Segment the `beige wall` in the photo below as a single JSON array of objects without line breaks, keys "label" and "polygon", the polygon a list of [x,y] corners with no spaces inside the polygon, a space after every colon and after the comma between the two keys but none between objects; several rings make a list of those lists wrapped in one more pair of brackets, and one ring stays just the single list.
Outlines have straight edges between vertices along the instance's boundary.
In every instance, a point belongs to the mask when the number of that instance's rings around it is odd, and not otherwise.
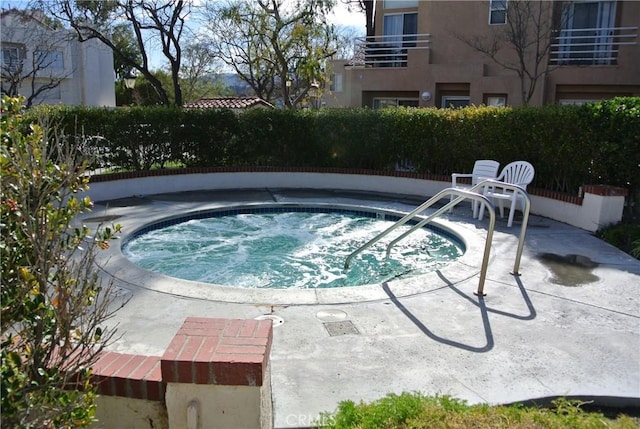
[{"label": "beige wall", "polygon": [[[501,25],[489,25],[489,1],[419,1],[417,8],[384,10],[384,2],[378,1],[376,12],[376,28],[378,34],[382,34],[384,13],[418,12],[418,34],[430,34],[430,49],[409,51],[408,67],[349,67],[344,60],[333,67],[344,75],[344,90],[342,94],[326,94],[323,100],[329,107],[370,107],[374,97],[404,97],[408,94],[418,99],[421,107],[440,106],[441,95],[457,95],[461,93],[455,89],[465,87],[471,104],[479,105],[485,102],[487,95],[507,95],[507,105],[520,105],[522,101],[519,79],[515,71],[505,69],[463,41],[476,37],[485,40],[491,38],[494,31],[500,31],[505,27]],[[573,97],[594,99],[611,97],[617,95],[640,95],[640,45],[621,46],[616,65],[596,66],[572,66],[552,67],[550,76],[540,79],[530,103],[534,105],[553,103],[567,94]],[[640,1],[618,1],[616,26],[637,26],[640,22]],[[515,52],[506,45],[500,52],[500,59],[512,63],[516,62]],[[548,22],[552,20],[553,10],[551,2],[542,2]],[[431,100],[424,100],[419,96],[426,91],[432,94]],[[555,2],[556,17],[560,6],[559,2]]]}]

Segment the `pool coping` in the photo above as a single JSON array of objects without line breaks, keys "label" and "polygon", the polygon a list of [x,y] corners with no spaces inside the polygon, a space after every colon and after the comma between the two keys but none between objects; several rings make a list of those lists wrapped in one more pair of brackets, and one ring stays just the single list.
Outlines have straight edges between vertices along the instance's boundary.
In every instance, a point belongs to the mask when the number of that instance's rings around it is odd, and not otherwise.
[{"label": "pool coping", "polygon": [[441,218],[433,222],[435,226],[451,233],[458,237],[466,249],[463,255],[440,269],[427,273],[407,278],[394,279],[378,284],[337,288],[291,289],[265,289],[243,288],[199,282],[172,277],[144,269],[129,260],[122,252],[122,247],[129,239],[150,226],[168,220],[211,211],[230,210],[241,207],[258,209],[265,207],[323,207],[329,209],[345,209],[392,214],[396,216],[403,216],[406,212],[373,207],[366,205],[326,203],[256,202],[257,203],[226,204],[222,207],[218,204],[214,203],[183,212],[170,214],[166,213],[148,218],[133,220],[125,215],[118,221],[127,221],[128,227],[120,236],[120,243],[97,255],[96,262],[103,272],[124,284],[163,293],[196,299],[245,304],[302,305],[355,303],[388,299],[390,293],[397,297],[405,297],[428,292],[464,282],[478,275],[481,266],[486,232]]}]

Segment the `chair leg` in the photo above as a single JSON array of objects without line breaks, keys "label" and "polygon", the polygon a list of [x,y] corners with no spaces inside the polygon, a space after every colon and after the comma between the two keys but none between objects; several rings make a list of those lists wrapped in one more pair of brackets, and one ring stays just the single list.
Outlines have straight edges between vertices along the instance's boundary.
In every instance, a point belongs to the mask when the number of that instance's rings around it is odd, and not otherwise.
[{"label": "chair leg", "polygon": [[502,219],[504,216],[504,204],[502,199],[500,199],[499,201],[499,205],[500,215]]},{"label": "chair leg", "polygon": [[507,227],[511,227],[513,222],[514,214],[516,209],[517,203],[517,198],[513,198],[511,203],[509,217],[507,225]]},{"label": "chair leg", "polygon": [[472,201],[473,217],[474,219],[478,217],[478,210],[480,205],[478,201],[474,200]]}]

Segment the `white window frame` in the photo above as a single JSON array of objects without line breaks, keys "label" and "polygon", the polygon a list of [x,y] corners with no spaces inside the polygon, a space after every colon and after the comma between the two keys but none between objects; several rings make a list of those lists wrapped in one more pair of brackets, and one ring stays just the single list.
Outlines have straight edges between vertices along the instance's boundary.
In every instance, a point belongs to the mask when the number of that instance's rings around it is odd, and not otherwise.
[{"label": "white window frame", "polygon": [[505,107],[506,105],[506,97],[504,96],[487,96],[487,101],[486,105],[488,106],[497,107]]},{"label": "white window frame", "polygon": [[[489,25],[506,25],[507,21],[508,0],[489,0],[489,16],[488,21]],[[504,18],[501,20],[496,20],[494,23],[494,15],[499,13],[504,13]]]},{"label": "white window frame", "polygon": [[[613,53],[613,38],[610,33],[611,28],[615,26],[616,12],[616,0],[597,1],[593,0],[582,0],[563,4],[562,17],[562,23],[563,27],[560,33],[560,42],[562,45],[560,49],[560,58],[561,62],[571,64],[580,64],[580,59],[575,59],[575,55],[580,55],[580,49],[574,50],[576,46],[592,43],[593,52],[586,52],[586,56],[582,60],[587,62],[591,61],[595,64],[610,64],[616,59],[612,57]],[[594,33],[590,40],[588,35],[582,34],[581,27],[575,28],[574,15],[575,17],[575,6],[586,3],[597,4],[598,9],[595,26],[584,29],[585,32],[593,29]]]},{"label": "white window frame", "polygon": [[43,69],[58,70],[64,70],[64,52],[60,49],[43,49],[39,50],[35,50],[33,54],[34,56],[34,61],[37,60],[37,66]]},{"label": "white window frame", "polygon": [[[3,45],[2,48],[2,52],[1,63],[2,69],[12,73],[17,72],[22,65],[24,61],[24,47],[17,45]],[[10,58],[8,64],[5,60],[5,52],[7,52]]]},{"label": "white window frame", "polygon": [[457,95],[455,96],[445,95],[441,97],[441,108],[450,108],[449,105],[450,102],[462,101],[466,101],[466,105],[464,106],[455,106],[452,108],[461,108],[470,105],[470,96],[461,96]]},{"label": "white window frame", "polygon": [[383,9],[390,9],[411,8],[418,8],[418,0],[384,0]]},{"label": "white window frame", "polygon": [[[405,98],[383,97],[375,97],[373,100],[373,108],[376,109],[399,107],[401,102],[408,101],[413,103],[414,102],[419,106],[419,98]],[[384,106],[376,106],[377,101],[378,103],[382,102],[386,102]],[[410,107],[415,107],[413,106],[407,106]]]},{"label": "white window frame", "polygon": [[330,91],[338,93],[343,92],[343,77],[342,73],[335,73],[331,75],[331,78]]}]

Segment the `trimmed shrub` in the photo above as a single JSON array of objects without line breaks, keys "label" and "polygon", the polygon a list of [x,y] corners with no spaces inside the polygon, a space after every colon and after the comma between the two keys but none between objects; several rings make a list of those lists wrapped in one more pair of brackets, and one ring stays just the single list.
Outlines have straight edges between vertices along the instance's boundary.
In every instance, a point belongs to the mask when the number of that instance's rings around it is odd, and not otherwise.
[{"label": "trimmed shrub", "polygon": [[640,192],[640,97],[623,97],[580,106],[559,106],[506,108],[472,107],[461,109],[382,109],[252,110],[239,115],[227,110],[184,110],[159,107],[137,107],[122,109],[70,107],[39,107],[31,111],[39,113],[44,109],[64,126],[64,132],[89,135],[90,146],[85,148],[93,153],[99,167],[140,170],[170,166],[237,166],[324,167],[383,170],[393,170],[398,163],[412,166],[419,172],[447,175],[453,172],[470,172],[476,159],[496,159],[503,165],[515,160],[527,160],[536,167],[536,178],[531,186],[575,194],[583,184],[605,184],[629,188],[632,199]]}]

